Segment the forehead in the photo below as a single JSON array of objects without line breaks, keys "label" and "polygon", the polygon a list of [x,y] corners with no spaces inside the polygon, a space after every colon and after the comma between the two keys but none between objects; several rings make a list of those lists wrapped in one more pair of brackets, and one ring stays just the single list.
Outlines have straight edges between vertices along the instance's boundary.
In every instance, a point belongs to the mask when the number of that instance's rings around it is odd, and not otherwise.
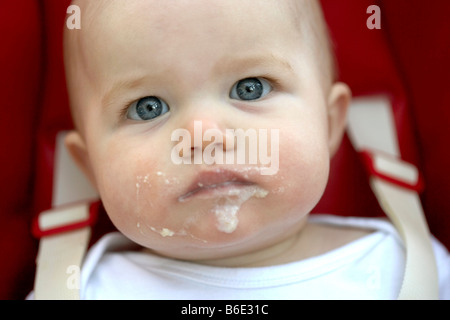
[{"label": "forehead", "polygon": [[185,21],[192,21],[193,18],[222,17],[228,16],[233,13],[242,20],[248,19],[253,12],[263,18],[267,13],[267,9],[272,13],[282,13],[286,19],[286,13],[295,11],[304,0],[263,0],[259,1],[245,0],[141,0],[76,0],[72,3],[79,5],[88,20],[104,17],[108,19],[113,18],[117,19],[130,17],[134,19],[140,15],[143,19],[139,22],[143,23],[150,18],[155,25],[162,22],[164,27],[170,26],[173,22],[182,24]]},{"label": "forehead", "polygon": [[94,60],[99,59],[94,65],[113,59],[118,62],[117,52],[123,57],[132,55],[136,66],[142,58],[157,57],[159,53],[172,54],[179,57],[178,53],[182,53],[185,60],[190,58],[185,49],[189,49],[193,55],[212,50],[218,52],[238,48],[271,45],[269,41],[274,39],[297,35],[294,20],[287,4],[292,1],[268,0],[264,1],[238,0],[139,0],[115,1],[111,0],[97,1],[82,1],[83,26],[81,31],[82,39],[82,46],[86,54],[92,53],[89,58]]}]

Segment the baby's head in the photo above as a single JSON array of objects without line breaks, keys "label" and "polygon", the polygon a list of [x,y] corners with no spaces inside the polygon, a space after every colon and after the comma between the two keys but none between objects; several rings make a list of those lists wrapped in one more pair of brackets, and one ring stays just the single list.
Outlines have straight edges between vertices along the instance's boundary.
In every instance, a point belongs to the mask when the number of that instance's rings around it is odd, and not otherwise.
[{"label": "baby's head", "polygon": [[[334,82],[333,60],[319,3],[311,0],[270,0],[264,1],[236,0],[162,0],[92,1],[86,0],[73,3],[80,6],[82,19],[81,30],[65,30],[65,55],[68,89],[76,130],[69,134],[66,141],[70,151],[98,191],[108,214],[118,229],[134,241],[161,254],[180,259],[211,261],[243,255],[281,243],[299,231],[305,225],[308,214],[321,198],[327,182],[330,158],[338,147],[345,125],[345,113],[350,97],[349,91],[345,85]],[[237,161],[206,163],[193,158],[200,154],[235,156],[244,147],[245,163]],[[248,161],[257,150],[259,156],[266,153],[279,162],[273,174],[261,174],[268,164],[258,156],[256,162]],[[239,128],[248,134],[247,144],[232,143]],[[256,150],[250,145],[257,136]],[[207,132],[214,134],[208,141]]]}]

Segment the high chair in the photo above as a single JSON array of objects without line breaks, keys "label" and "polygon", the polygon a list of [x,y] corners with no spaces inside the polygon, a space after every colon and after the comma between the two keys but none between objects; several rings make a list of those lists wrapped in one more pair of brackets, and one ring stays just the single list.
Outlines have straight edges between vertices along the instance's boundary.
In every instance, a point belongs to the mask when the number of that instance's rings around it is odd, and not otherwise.
[{"label": "high chair", "polygon": [[[339,79],[351,86],[354,98],[349,116],[349,126],[341,147],[333,159],[329,184],[321,201],[313,212],[353,216],[389,216],[397,226],[406,243],[414,247],[413,256],[423,245],[426,253],[429,244],[418,241],[415,234],[428,234],[428,230],[450,249],[450,203],[447,199],[450,173],[450,152],[445,143],[450,137],[449,122],[450,110],[447,106],[450,45],[448,41],[450,23],[445,14],[450,8],[450,3],[442,1],[435,7],[424,7],[420,2],[404,0],[390,1],[384,0],[322,0],[325,16],[330,27],[339,69]],[[62,57],[62,34],[69,0],[21,0],[20,4],[12,1],[0,3],[0,23],[3,27],[3,45],[0,56],[4,113],[0,119],[2,155],[2,186],[0,249],[2,268],[0,279],[0,299],[23,299],[33,288],[35,264],[39,244],[43,244],[51,233],[57,236],[79,234],[87,248],[105,233],[114,229],[97,199],[95,192],[74,166],[62,143],[65,131],[72,129],[68,106]],[[399,298],[435,298],[435,288],[423,289],[433,281],[420,282],[418,289],[408,287],[410,282],[406,279],[406,287]],[[381,29],[368,29],[366,23],[371,14],[366,11],[370,5],[377,5],[381,11]],[[412,262],[407,277],[415,278],[417,265]],[[82,245],[77,260],[73,264],[81,263],[84,249]],[[414,212],[415,216],[402,214],[406,204],[406,213]],[[410,227],[416,228],[417,220],[420,226],[410,234]],[[32,231],[42,239],[33,238]],[[56,298],[64,298],[66,291]],[[68,213],[67,208],[76,208]]]}]

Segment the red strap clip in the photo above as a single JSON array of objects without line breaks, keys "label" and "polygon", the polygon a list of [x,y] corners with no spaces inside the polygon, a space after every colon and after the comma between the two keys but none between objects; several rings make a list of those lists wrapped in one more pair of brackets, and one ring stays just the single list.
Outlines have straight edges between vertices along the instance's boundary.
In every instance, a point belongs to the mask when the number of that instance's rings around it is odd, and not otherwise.
[{"label": "red strap clip", "polygon": [[64,233],[80,229],[85,227],[94,225],[97,219],[100,201],[98,201],[91,203],[77,203],[48,210],[41,213],[33,220],[32,231],[33,236],[39,239],[43,237]]},{"label": "red strap clip", "polygon": [[420,193],[424,190],[424,181],[422,176],[417,167],[410,163],[404,161],[393,156],[380,152],[373,152],[369,150],[362,150],[360,154],[367,170],[370,175],[375,176],[389,182],[397,185]]}]

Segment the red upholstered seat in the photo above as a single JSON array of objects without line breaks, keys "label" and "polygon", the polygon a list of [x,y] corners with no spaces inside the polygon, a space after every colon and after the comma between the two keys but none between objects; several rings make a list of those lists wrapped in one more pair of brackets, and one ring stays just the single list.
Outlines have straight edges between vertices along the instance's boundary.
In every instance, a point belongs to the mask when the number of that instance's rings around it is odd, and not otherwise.
[{"label": "red upholstered seat", "polygon": [[[421,1],[399,0],[322,0],[326,18],[332,30],[341,79],[350,85],[355,96],[385,94],[391,99],[403,158],[417,165],[425,177],[426,189],[421,197],[431,231],[450,249],[450,203],[447,199],[450,191],[450,153],[446,142],[450,140],[450,92],[448,88],[450,73],[450,20],[446,17],[450,9],[450,1],[438,1],[426,7]],[[37,241],[31,237],[31,220],[37,213],[51,206],[55,137],[58,132],[71,128],[62,60],[62,35],[66,10],[70,0],[22,0],[0,2],[0,79],[0,92],[2,111],[0,118],[0,176],[1,186],[0,219],[0,299],[22,299],[32,289]],[[377,216],[382,213],[367,183],[364,168],[346,137],[333,161],[330,182],[323,199],[314,211],[344,215]],[[382,22],[380,30],[370,30],[366,27],[367,7],[373,4],[380,6]]]}]

